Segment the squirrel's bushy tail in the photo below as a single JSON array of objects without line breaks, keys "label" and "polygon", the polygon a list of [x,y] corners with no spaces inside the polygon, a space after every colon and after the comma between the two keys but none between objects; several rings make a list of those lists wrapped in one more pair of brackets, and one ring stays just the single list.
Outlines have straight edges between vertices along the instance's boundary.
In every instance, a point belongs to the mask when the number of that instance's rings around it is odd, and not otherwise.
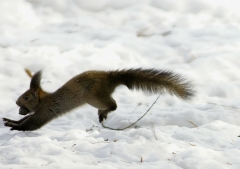
[{"label": "squirrel's bushy tail", "polygon": [[158,93],[162,94],[166,92],[166,91],[172,95],[174,94],[175,95],[182,99],[187,100],[192,99],[190,98],[194,96],[194,90],[191,88],[193,87],[190,81],[186,81],[186,79],[180,75],[174,73],[170,71],[163,70],[149,69],[144,69],[138,68],[140,69],[126,69],[114,71],[110,71],[109,73],[112,77],[116,84],[122,84],[126,85],[129,89],[133,89],[142,90],[151,93]]}]

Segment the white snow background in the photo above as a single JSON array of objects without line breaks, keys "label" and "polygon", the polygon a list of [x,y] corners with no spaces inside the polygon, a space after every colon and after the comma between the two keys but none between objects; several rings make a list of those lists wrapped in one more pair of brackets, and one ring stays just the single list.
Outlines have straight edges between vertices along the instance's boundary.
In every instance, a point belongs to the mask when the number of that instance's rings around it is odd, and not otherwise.
[{"label": "white snow background", "polygon": [[[97,110],[88,105],[79,108],[47,124],[37,131],[29,132],[11,131],[0,122],[0,169],[39,168],[49,168],[64,169],[69,168],[124,169],[128,168],[137,169],[240,169],[240,113],[240,14],[238,1],[221,0],[120,0],[25,0],[8,1],[0,0],[0,116],[18,120],[23,117],[18,114],[18,106],[14,103],[20,95],[28,89],[30,80],[23,68],[28,68],[33,72],[43,69],[43,78],[41,84],[45,90],[52,92],[62,85],[73,76],[88,70],[109,70],[140,67],[145,68],[168,69],[183,75],[195,84],[196,96],[192,101],[187,102],[168,94],[161,96],[157,102],[146,116],[133,127],[122,131],[113,131],[102,127],[98,120]],[[118,105],[118,109],[110,114],[104,125],[115,128],[122,128],[132,123],[144,114],[156,99],[158,95],[152,95],[146,94],[141,91],[130,91],[124,86],[119,86],[113,95]]]}]

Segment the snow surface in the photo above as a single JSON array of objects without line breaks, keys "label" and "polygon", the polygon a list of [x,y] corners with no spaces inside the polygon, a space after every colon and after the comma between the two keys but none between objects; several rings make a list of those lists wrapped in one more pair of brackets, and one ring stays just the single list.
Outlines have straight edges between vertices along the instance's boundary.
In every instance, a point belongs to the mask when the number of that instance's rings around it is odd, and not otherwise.
[{"label": "snow surface", "polygon": [[[145,68],[168,69],[184,75],[194,83],[197,94],[193,101],[187,102],[167,94],[161,97],[147,115],[132,128],[121,131],[115,131],[104,129],[98,121],[97,110],[87,105],[77,109],[66,115],[55,120],[36,131],[30,132],[11,131],[0,122],[0,169],[11,168],[15,169],[24,168],[54,168],[59,169],[78,168],[114,169],[118,168],[145,169],[240,169],[240,113],[240,27],[239,2],[232,0],[223,0],[219,1],[209,0],[101,0],[29,0],[5,1],[1,0],[0,5],[0,95],[1,117],[16,119],[23,118],[18,113],[18,108],[15,102],[18,97],[28,89],[30,80],[23,68],[28,68],[33,72],[43,69],[42,87],[48,91],[54,91],[73,76],[87,70],[108,70],[141,67]],[[118,104],[118,109],[109,115],[104,125],[116,128],[122,128],[137,120],[140,116],[144,114],[158,96],[146,94],[140,91],[130,91],[124,86],[120,86],[113,95]]]}]

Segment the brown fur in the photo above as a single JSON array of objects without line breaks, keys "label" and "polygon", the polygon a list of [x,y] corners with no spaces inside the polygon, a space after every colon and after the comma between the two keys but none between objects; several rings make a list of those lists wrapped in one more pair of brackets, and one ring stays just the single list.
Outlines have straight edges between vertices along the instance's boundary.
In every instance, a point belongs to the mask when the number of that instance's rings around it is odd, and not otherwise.
[{"label": "brown fur", "polygon": [[25,70],[29,77],[32,77],[29,90],[28,90],[19,97],[16,103],[20,107],[19,114],[25,115],[31,112],[36,112],[26,116],[18,121],[15,121],[10,119],[4,118],[5,126],[11,127],[11,130],[20,130],[24,131],[29,130],[36,130],[55,118],[80,106],[87,103],[98,109],[99,121],[101,122],[106,119],[109,112],[116,110],[117,106],[116,101],[110,96],[118,85],[125,85],[130,89],[144,90],[145,92],[162,94],[166,92],[188,101],[194,94],[191,83],[187,81],[179,75],[169,71],[164,71],[153,69],[138,69],[133,69],[109,71],[87,71],[72,78],[56,91],[52,93],[45,92],[40,86],[41,75],[40,71],[32,76],[31,72],[27,69]]}]

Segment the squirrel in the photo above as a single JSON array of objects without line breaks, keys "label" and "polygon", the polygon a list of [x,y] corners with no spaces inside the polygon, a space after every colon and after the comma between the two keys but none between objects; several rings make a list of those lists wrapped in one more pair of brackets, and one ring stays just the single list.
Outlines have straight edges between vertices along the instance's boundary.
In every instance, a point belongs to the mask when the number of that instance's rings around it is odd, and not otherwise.
[{"label": "squirrel", "polygon": [[19,107],[19,114],[26,116],[17,121],[5,118],[3,117],[4,125],[12,128],[9,130],[30,131],[37,130],[52,120],[86,103],[98,109],[99,122],[107,119],[107,115],[112,111],[116,110],[117,106],[116,102],[111,96],[117,86],[124,85],[131,89],[141,90],[149,93],[162,94],[167,92],[184,100],[190,100],[195,94],[192,83],[180,75],[168,70],[147,69],[138,68],[134,69],[126,69],[111,71],[87,71],[75,76],[54,92],[52,93],[45,92],[40,86],[41,76],[41,71],[36,72],[33,76],[30,71],[26,70],[27,74],[31,77],[30,85],[30,89],[29,89],[19,97],[16,103]]}]

